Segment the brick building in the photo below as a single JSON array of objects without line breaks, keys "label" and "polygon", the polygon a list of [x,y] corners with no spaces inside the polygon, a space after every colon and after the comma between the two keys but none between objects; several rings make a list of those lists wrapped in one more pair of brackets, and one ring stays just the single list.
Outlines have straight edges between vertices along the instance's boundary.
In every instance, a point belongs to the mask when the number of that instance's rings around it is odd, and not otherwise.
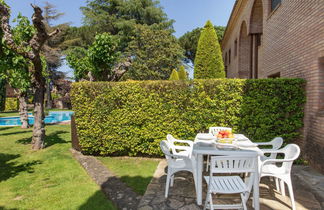
[{"label": "brick building", "polygon": [[303,133],[303,138],[296,142],[301,146],[303,155],[313,166],[324,173],[324,0],[236,0],[222,43],[223,55],[227,77],[232,78],[276,78],[278,77],[303,78],[307,80],[307,102],[305,108],[305,113]]}]

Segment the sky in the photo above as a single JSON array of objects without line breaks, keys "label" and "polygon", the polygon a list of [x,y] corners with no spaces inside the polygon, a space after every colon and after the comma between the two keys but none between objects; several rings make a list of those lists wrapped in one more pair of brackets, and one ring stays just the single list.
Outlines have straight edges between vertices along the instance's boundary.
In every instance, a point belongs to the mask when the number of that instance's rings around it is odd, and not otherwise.
[{"label": "sky", "polygon": [[[199,27],[203,27],[207,20],[211,20],[214,25],[226,26],[228,20],[235,1],[236,0],[160,0],[160,4],[163,8],[169,18],[175,20],[174,26],[175,32],[174,36],[179,37],[185,33]],[[73,26],[78,26],[82,25],[82,14],[79,8],[86,5],[86,0],[46,0],[50,3],[56,6],[59,12],[65,13],[66,14],[52,24],[56,24],[68,22]],[[11,7],[12,17],[16,17],[19,12],[28,17],[32,17],[33,10],[30,4],[34,3],[40,6],[44,5],[45,0],[6,0],[7,4]],[[71,76],[71,71],[68,66],[64,65],[60,68],[61,71],[68,72]]]}]

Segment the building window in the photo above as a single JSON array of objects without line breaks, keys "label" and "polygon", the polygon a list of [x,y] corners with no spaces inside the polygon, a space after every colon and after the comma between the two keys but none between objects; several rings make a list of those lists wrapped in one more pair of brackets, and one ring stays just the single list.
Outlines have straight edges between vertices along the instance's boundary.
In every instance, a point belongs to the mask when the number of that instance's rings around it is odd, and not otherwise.
[{"label": "building window", "polygon": [[236,58],[238,49],[237,46],[237,38],[234,43],[234,55]]},{"label": "building window", "polygon": [[231,62],[231,49],[229,49],[229,65]]},{"label": "building window", "polygon": [[273,11],[280,5],[282,0],[271,0],[271,11]]},{"label": "building window", "polygon": [[280,72],[278,72],[274,74],[268,76],[268,78],[274,78],[272,79],[276,78],[280,78]]}]

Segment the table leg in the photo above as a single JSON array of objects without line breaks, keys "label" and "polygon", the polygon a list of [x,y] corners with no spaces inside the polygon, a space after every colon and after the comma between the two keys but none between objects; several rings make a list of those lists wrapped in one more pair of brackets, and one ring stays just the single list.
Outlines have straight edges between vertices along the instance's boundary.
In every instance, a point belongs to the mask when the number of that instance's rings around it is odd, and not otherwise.
[{"label": "table leg", "polygon": [[260,209],[259,196],[259,170],[257,170],[254,177],[253,192],[253,196],[254,208],[255,210],[259,210]]},{"label": "table leg", "polygon": [[197,179],[197,203],[198,205],[202,205],[202,178],[203,162],[203,155],[199,154],[197,156],[197,169],[196,167],[197,177],[196,175]]}]

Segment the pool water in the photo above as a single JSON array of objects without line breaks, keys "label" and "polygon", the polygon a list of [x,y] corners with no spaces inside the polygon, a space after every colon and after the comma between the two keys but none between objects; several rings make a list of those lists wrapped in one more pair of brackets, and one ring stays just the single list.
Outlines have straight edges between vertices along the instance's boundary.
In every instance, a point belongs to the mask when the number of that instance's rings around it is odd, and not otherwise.
[{"label": "pool water", "polygon": [[[57,123],[71,120],[71,115],[74,113],[71,111],[50,111],[48,116],[45,117],[45,123],[48,124]],[[3,117],[1,118],[0,119],[0,126],[17,126],[21,125],[20,118],[21,117]],[[29,120],[29,124],[33,124],[34,122],[34,118],[30,113],[28,118]]]}]

